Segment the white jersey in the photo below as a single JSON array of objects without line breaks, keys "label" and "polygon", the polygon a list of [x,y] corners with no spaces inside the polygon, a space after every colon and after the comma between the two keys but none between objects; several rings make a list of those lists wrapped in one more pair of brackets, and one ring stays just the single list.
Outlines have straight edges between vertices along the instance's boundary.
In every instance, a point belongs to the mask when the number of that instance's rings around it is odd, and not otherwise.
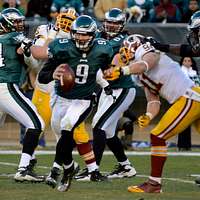
[{"label": "white jersey", "polygon": [[[49,30],[51,29],[53,25],[52,24],[48,24],[46,25],[42,25],[38,26],[37,31],[36,29],[35,35],[34,44],[38,46],[44,46],[45,43],[48,37]],[[40,70],[43,66],[46,61],[47,60],[38,60],[32,57],[28,58],[29,60],[30,61],[26,62],[28,65],[32,65],[30,67],[35,69],[36,71],[40,71]],[[54,81],[53,81],[48,84],[43,84],[39,83],[38,79],[36,79],[36,83],[35,81],[36,86],[44,92],[49,93],[51,93],[54,87]],[[60,38],[64,37],[66,38],[70,38],[70,34],[68,33],[66,33],[61,30],[60,30],[56,36],[56,38]]]},{"label": "white jersey", "polygon": [[[170,103],[174,103],[177,99],[185,94],[186,90],[194,86],[194,82],[185,75],[182,71],[180,65],[165,54],[161,52],[160,53],[160,58],[158,64],[154,67],[146,72],[138,76],[141,84],[150,89],[150,91],[154,93],[154,94],[158,94],[165,99]],[[151,51],[152,51],[156,50],[148,43],[142,45],[136,50],[135,55],[135,61],[140,61],[145,54]]]}]

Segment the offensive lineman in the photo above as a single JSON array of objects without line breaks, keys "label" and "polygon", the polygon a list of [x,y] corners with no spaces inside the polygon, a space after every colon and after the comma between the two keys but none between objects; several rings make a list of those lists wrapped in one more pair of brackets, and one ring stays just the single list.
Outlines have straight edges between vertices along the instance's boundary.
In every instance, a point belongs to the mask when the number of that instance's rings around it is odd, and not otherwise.
[{"label": "offensive lineman", "polygon": [[23,66],[19,59],[16,49],[20,46],[21,42],[25,39],[24,35],[22,33],[24,30],[24,16],[17,9],[13,8],[9,8],[3,10],[0,15],[0,80],[1,93],[0,98],[0,109],[1,111],[9,114],[19,122],[25,126],[27,130],[24,139],[23,147],[20,161],[17,174],[15,174],[14,179],[17,181],[30,181],[39,182],[43,181],[43,178],[38,176],[31,171],[29,166],[32,155],[34,151],[38,144],[38,140],[41,133],[44,129],[44,123],[31,101],[22,94],[18,86],[22,68]]}]

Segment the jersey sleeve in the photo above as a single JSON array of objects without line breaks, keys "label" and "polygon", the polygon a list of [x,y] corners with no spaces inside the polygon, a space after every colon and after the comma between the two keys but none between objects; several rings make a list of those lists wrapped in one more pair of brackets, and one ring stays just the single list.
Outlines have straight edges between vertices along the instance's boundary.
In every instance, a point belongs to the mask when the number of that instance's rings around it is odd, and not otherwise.
[{"label": "jersey sleeve", "polygon": [[34,40],[34,44],[38,46],[43,46],[47,38],[47,25],[40,25],[37,29],[35,33]]},{"label": "jersey sleeve", "polygon": [[137,60],[141,60],[144,55],[149,52],[154,52],[155,50],[155,48],[148,42],[146,43],[145,43],[138,47],[135,53],[135,58],[136,62]]}]

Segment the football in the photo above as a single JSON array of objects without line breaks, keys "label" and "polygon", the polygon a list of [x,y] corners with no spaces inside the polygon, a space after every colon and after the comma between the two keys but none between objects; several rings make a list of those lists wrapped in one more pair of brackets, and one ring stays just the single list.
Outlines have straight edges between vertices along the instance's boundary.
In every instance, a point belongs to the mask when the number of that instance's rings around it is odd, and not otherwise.
[{"label": "football", "polygon": [[68,92],[74,87],[75,83],[75,76],[74,72],[68,64],[61,64],[61,65],[65,70],[62,76],[61,77],[61,87],[64,92]]}]

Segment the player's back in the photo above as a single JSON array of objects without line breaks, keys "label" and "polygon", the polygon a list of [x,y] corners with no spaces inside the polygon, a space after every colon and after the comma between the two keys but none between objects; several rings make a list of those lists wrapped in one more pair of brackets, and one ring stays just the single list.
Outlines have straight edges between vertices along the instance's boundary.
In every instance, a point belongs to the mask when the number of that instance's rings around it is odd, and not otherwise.
[{"label": "player's back", "polygon": [[5,82],[10,83],[19,83],[21,72],[23,66],[20,62],[18,55],[16,52],[17,48],[18,47],[20,42],[22,41],[24,37],[23,34],[15,32],[11,32],[6,34],[0,35],[0,81],[1,83]]},{"label": "player's back", "polygon": [[[160,56],[158,64],[154,67],[141,75],[140,76],[140,80],[142,80],[144,84],[148,85],[151,89],[157,91],[164,98],[170,103],[172,103],[185,93],[187,89],[192,87],[194,84],[182,71],[180,65],[164,53],[160,52]],[[146,51],[143,45],[141,45],[136,51],[135,57],[136,61],[141,59],[143,55],[145,55]]]}]

